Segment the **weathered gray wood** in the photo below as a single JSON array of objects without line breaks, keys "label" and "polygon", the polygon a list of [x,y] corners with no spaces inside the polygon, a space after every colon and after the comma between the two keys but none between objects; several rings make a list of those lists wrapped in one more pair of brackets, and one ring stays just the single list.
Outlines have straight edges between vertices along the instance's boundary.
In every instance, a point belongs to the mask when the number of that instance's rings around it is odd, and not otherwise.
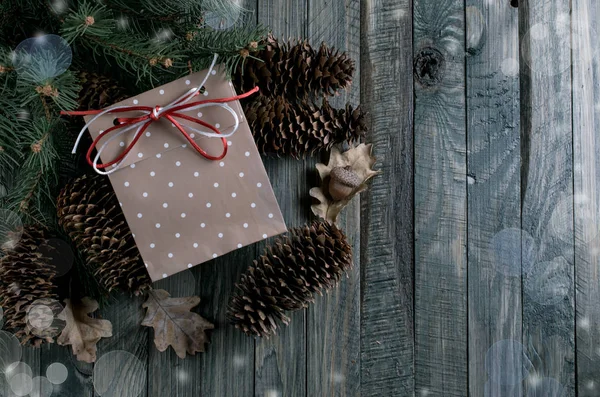
[{"label": "weathered gray wood", "polygon": [[[346,209],[340,221],[340,225],[353,245],[354,267],[348,278],[344,278],[338,288],[322,297],[317,297],[316,302],[307,310],[307,396],[360,396],[360,200],[357,196],[350,206]],[[308,37],[315,46],[324,41],[342,51],[347,51],[356,62],[356,68],[352,89],[340,92],[340,96],[329,101],[336,107],[344,107],[348,101],[357,106],[360,97],[360,5],[358,0],[339,1],[332,3],[322,0],[310,0],[308,6]]]},{"label": "weathered gray wood", "polygon": [[413,127],[412,28],[412,0],[373,1],[361,3],[361,101],[370,114],[370,132],[367,140],[374,144],[374,154],[379,160],[377,166],[384,174],[373,179],[370,188],[362,197],[361,248],[362,297],[361,302],[361,387],[363,396],[414,396],[414,383],[413,242]]},{"label": "weathered gray wood", "polygon": [[466,173],[465,68],[465,52],[464,3],[450,0],[414,0],[415,104],[414,134],[415,144],[415,383],[416,395],[451,396],[464,396],[468,387],[467,370],[467,310],[466,207],[467,178]]},{"label": "weathered gray wood", "polygon": [[229,299],[234,290],[235,284],[255,256],[256,251],[254,246],[248,246],[238,250],[215,260],[199,266],[199,272],[195,273],[199,275],[199,295],[201,299],[199,313],[215,325],[207,351],[200,354],[195,370],[190,373],[190,382],[199,382],[201,386],[197,395],[204,396],[232,396],[236,395],[251,396],[254,388],[254,365],[255,345],[254,340],[232,326],[227,319],[226,315]]},{"label": "weathered gray wood", "polygon": [[600,11],[600,3],[592,0],[574,0],[572,6],[573,110],[574,173],[575,258],[576,290],[576,309],[577,385],[578,395],[583,397],[598,395],[600,391],[600,383],[598,377],[600,372],[600,277],[598,270],[600,263],[600,173],[600,138],[597,134],[600,130],[600,121],[597,112],[600,95],[599,79],[600,67],[598,60],[600,49],[598,38]]},{"label": "weathered gray wood", "polygon": [[[98,342],[97,364],[104,354],[115,352],[126,352],[132,354],[138,360],[130,360],[123,357],[115,356],[102,364],[97,371],[95,368],[93,381],[98,381],[97,377],[104,379],[109,379],[117,374],[121,374],[120,378],[114,380],[113,386],[126,397],[131,396],[134,390],[141,390],[139,397],[148,397],[147,378],[140,375],[139,365],[143,367],[143,373],[147,372],[149,348],[154,348],[153,344],[153,331],[146,327],[142,327],[141,323],[145,315],[145,310],[141,307],[146,298],[141,296],[137,297],[124,293],[111,295],[111,300],[100,312],[101,317],[112,322],[113,328],[113,337],[102,339]],[[116,372],[115,368],[120,368]],[[102,371],[106,369],[106,374]]]},{"label": "weathered gray wood", "polygon": [[[534,377],[553,378],[563,386],[565,396],[575,396],[574,318],[573,185],[572,161],[571,57],[570,0],[556,0],[549,2],[527,1],[519,5],[521,45],[521,126],[522,170],[521,184],[522,206],[522,228],[534,238],[537,251],[536,261],[523,279],[523,341],[533,365]],[[537,396],[547,383],[529,380],[524,383],[527,392]]]},{"label": "weathered gray wood", "polygon": [[522,395],[523,356],[511,352],[519,349],[522,339],[521,296],[521,237],[520,196],[519,57],[518,11],[507,2],[490,2],[486,0],[468,0],[466,11],[467,45],[467,121],[468,241],[468,322],[469,392],[471,396],[506,397],[505,383],[510,383],[514,397]]},{"label": "weathered gray wood", "polygon": [[55,345],[44,345],[41,349],[40,376],[46,376],[46,371],[49,365],[56,363],[64,364],[68,372],[67,380],[61,385],[53,385],[54,394],[67,397],[90,397],[94,396],[92,378],[93,365],[77,361],[73,354],[70,346],[64,347]]},{"label": "weathered gray wood", "polygon": [[[90,397],[94,395],[93,389],[92,378],[93,365],[88,363],[80,362],[73,356],[71,346],[60,346],[55,343],[53,344],[45,344],[39,349],[37,361],[38,359],[39,376],[46,376],[47,367],[55,363],[59,363],[65,366],[68,372],[68,376],[65,382],[59,385],[54,385],[53,389],[55,394],[67,397]],[[28,361],[24,361],[28,364],[31,365]]]},{"label": "weathered gray wood", "polygon": [[[307,380],[306,373],[307,366],[306,357],[306,310],[292,312],[290,326],[279,328],[277,336],[267,340],[256,339],[256,365],[255,396],[305,396]],[[298,161],[290,158],[265,158],[265,165],[288,227],[300,226],[310,219],[310,198],[307,193],[317,177],[307,178],[314,168],[315,160]],[[258,4],[258,20],[271,28],[277,38],[298,38],[306,36],[307,14],[307,0],[260,0]],[[262,250],[264,244],[259,244],[258,249]]]},{"label": "weathered gray wood", "polygon": [[[171,348],[161,353],[155,347],[153,341],[153,331],[151,331],[149,343],[148,388],[148,396],[165,396],[194,397],[199,396],[203,379],[195,374],[201,370],[203,353],[198,353],[194,356],[188,356],[182,361]],[[173,297],[193,296],[198,294],[199,284],[196,279],[197,271],[188,270],[174,275],[166,279],[154,283],[154,288],[167,290]],[[205,298],[200,303],[200,308],[206,305]],[[203,311],[197,307],[194,311]],[[211,349],[210,344],[206,348]]]},{"label": "weathered gray wood", "polygon": [[[34,378],[38,376],[45,376],[45,368],[41,370],[41,365],[40,361],[41,355],[41,348],[27,347],[22,347],[22,355],[19,362],[27,364],[31,368],[32,372],[31,376]],[[14,397],[16,396],[12,389],[9,378],[5,376],[4,369],[2,369],[2,373],[0,373],[0,396],[5,397]],[[7,354],[7,351],[13,351],[11,350],[3,350],[8,348],[2,345],[2,354]],[[4,356],[2,362],[6,362],[9,356]],[[0,326],[2,323],[2,319],[0,319]]]}]

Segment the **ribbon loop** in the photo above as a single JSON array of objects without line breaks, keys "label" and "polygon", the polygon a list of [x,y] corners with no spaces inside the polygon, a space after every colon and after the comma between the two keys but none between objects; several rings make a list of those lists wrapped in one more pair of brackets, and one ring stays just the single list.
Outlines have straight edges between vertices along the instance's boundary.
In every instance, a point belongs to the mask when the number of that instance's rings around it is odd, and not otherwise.
[{"label": "ribbon loop", "polygon": [[[108,175],[118,170],[120,165],[125,161],[140,138],[151,124],[164,118],[172,123],[198,153],[209,160],[220,160],[226,156],[228,147],[226,138],[232,135],[238,130],[240,121],[236,112],[228,103],[237,100],[245,98],[259,91],[258,86],[243,94],[227,98],[220,98],[189,102],[193,98],[198,95],[208,79],[215,66],[217,58],[216,53],[211,65],[201,84],[187,92],[172,102],[164,106],[157,105],[153,107],[147,106],[115,106],[102,110],[76,111],[62,111],[62,115],[78,116],[94,115],[81,130],[73,148],[72,154],[76,153],[77,148],[86,130],[100,117],[107,114],[117,114],[127,112],[142,112],[143,116],[116,118],[114,126],[100,133],[89,149],[86,156],[87,161],[98,174]],[[203,108],[211,106],[216,106],[227,110],[236,121],[232,131],[223,135],[219,129],[197,118],[180,112]],[[134,129],[136,130],[132,141],[117,158],[107,163],[99,164],[99,160],[106,147],[117,138]],[[214,156],[207,153],[197,144],[187,132],[186,128],[199,134],[211,138],[220,138],[223,144],[223,151],[220,155]],[[92,160],[92,153],[102,139],[109,135],[113,135],[98,149],[95,159]],[[198,129],[187,124],[183,124],[176,119],[185,120],[209,129],[211,132]],[[114,167],[110,170],[102,171],[109,167]]]}]

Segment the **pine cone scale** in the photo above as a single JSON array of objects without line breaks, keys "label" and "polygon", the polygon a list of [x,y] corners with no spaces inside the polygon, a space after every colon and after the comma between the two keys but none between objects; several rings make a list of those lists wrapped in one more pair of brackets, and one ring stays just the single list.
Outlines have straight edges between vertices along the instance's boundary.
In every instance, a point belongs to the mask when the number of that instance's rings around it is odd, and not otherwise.
[{"label": "pine cone scale", "polygon": [[151,287],[151,282],[119,205],[116,196],[108,179],[101,176],[84,176],[73,181],[63,189],[58,200],[58,207],[59,223],[75,242],[82,252],[87,266],[98,279],[99,284],[109,292],[118,289],[128,291],[139,294]]},{"label": "pine cone scale", "polygon": [[285,237],[268,248],[242,276],[229,303],[228,316],[233,324],[247,334],[268,337],[274,334],[279,321],[288,324],[289,318],[285,315],[286,311],[297,310],[305,307],[314,300],[314,294],[335,286],[352,265],[352,250],[343,233],[334,225],[316,222],[307,227],[292,229],[289,236]]},{"label": "pine cone scale", "polygon": [[56,275],[56,269],[52,262],[52,258],[45,256],[42,252],[52,252],[52,248],[48,248],[48,237],[45,231],[40,230],[25,226],[20,240],[14,248],[5,250],[4,255],[0,260],[0,305],[3,309],[6,321],[5,328],[14,332],[15,336],[24,344],[28,343],[38,346],[45,342],[53,342],[52,336],[34,335],[27,323],[27,312],[32,303],[42,299],[58,300],[57,288],[53,282]]}]

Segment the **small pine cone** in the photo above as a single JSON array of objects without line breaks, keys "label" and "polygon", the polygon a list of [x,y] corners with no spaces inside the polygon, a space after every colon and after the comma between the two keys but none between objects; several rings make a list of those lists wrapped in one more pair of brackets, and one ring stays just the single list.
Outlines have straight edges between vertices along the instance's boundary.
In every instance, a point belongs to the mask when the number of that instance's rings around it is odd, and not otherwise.
[{"label": "small pine cone", "polygon": [[245,104],[245,114],[260,152],[265,154],[289,155],[295,158],[300,158],[317,154],[323,150],[330,150],[333,145],[344,142],[352,143],[364,136],[367,129],[365,118],[365,114],[359,106],[355,109],[348,103],[345,109],[333,109],[325,98],[321,107],[304,101],[298,104],[291,103],[282,96],[272,97],[260,96]]},{"label": "small pine cone", "polygon": [[107,107],[128,97],[120,86],[114,81],[107,77],[99,75],[95,73],[80,72],[78,76],[82,88],[79,94],[78,102],[80,110],[98,110]]},{"label": "small pine cone", "polygon": [[291,230],[289,234],[266,249],[264,254],[243,274],[229,303],[228,314],[231,323],[248,335],[262,336],[268,337],[275,334],[279,320],[287,325],[290,319],[284,312],[302,309],[314,301],[314,294],[334,288],[344,274],[352,268],[352,249],[343,232],[336,226],[323,221],[318,221],[309,225]]},{"label": "small pine cone", "polygon": [[89,176],[85,175],[74,180],[63,189],[58,199],[58,209],[59,223],[69,235],[82,253],[86,265],[95,276],[99,284],[109,292],[118,289],[131,292],[138,295],[151,287],[151,281],[142,260],[117,198],[108,179],[99,175]]},{"label": "small pine cone", "polygon": [[345,52],[341,53],[329,47],[324,43],[316,50],[305,40],[280,44],[272,35],[260,43],[265,47],[253,55],[261,61],[249,58],[240,63],[233,78],[237,91],[248,91],[256,86],[260,87],[262,94],[267,96],[282,95],[290,99],[305,99],[310,96],[333,95],[339,90],[350,86],[355,68],[354,62]]},{"label": "small pine cone", "polygon": [[31,328],[27,323],[27,313],[32,304],[42,299],[46,299],[57,302],[59,298],[57,288],[54,282],[56,275],[56,268],[52,263],[52,259],[46,255],[54,251],[47,243],[48,239],[45,231],[31,227],[25,227],[21,238],[14,247],[5,249],[4,255],[0,261],[0,306],[4,309],[5,329],[10,330],[24,345],[28,343],[35,346],[40,346],[43,342],[54,343],[53,337],[49,335],[34,335]]}]

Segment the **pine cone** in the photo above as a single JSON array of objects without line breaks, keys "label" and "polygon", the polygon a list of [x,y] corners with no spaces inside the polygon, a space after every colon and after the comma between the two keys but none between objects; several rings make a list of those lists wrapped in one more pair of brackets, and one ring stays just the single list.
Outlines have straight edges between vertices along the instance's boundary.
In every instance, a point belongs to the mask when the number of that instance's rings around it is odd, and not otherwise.
[{"label": "pine cone", "polygon": [[97,280],[99,284],[109,292],[118,289],[132,292],[137,295],[143,292],[151,287],[151,282],[115,194],[108,179],[99,175],[89,176],[85,175],[74,180],[63,189],[58,199],[58,209],[59,223],[69,235],[82,253],[86,264]]},{"label": "pine cone", "polygon": [[127,96],[122,88],[117,85],[116,82],[107,77],[94,73],[80,72],[78,76],[82,88],[79,94],[78,102],[80,110],[97,110],[102,109],[127,98]]},{"label": "pine cone", "polygon": [[54,343],[53,336],[34,335],[30,327],[27,323],[27,312],[32,304],[41,299],[47,299],[53,301],[58,301],[57,288],[53,281],[56,275],[56,268],[47,254],[54,251],[47,243],[47,237],[44,231],[30,227],[25,227],[20,240],[14,247],[5,249],[5,256],[0,259],[0,304],[4,311],[5,328],[13,332],[23,345],[29,343],[35,346],[40,346],[43,342]]},{"label": "pine cone", "polygon": [[344,273],[352,267],[352,249],[342,231],[333,224],[322,221],[318,221],[309,225],[291,230],[290,234],[266,249],[264,254],[242,275],[240,283],[236,284],[236,290],[229,303],[228,316],[232,324],[247,334],[268,337],[275,334],[278,321],[288,324],[290,319],[285,315],[285,311],[296,310],[307,307],[309,303],[314,302],[314,294],[335,287]]},{"label": "pine cone", "polygon": [[333,109],[325,98],[321,107],[304,101],[298,104],[292,104],[282,96],[272,97],[260,96],[245,105],[245,113],[249,124],[260,152],[266,154],[290,155],[296,158],[314,155],[323,150],[330,150],[333,145],[338,143],[359,141],[364,135],[367,129],[365,119],[365,115],[360,107],[354,109],[350,104],[346,104],[346,109]]},{"label": "pine cone", "polygon": [[248,91],[256,86],[260,87],[262,94],[269,96],[284,95],[290,99],[295,98],[304,99],[311,95],[317,97],[324,95],[334,95],[336,91],[346,88],[351,84],[355,67],[354,62],[347,54],[335,50],[322,43],[318,50],[313,49],[306,40],[281,44],[273,36],[269,36],[262,44],[265,49],[258,51],[254,56],[260,60],[247,58],[244,63],[240,63],[233,78],[236,88],[240,91]]}]

